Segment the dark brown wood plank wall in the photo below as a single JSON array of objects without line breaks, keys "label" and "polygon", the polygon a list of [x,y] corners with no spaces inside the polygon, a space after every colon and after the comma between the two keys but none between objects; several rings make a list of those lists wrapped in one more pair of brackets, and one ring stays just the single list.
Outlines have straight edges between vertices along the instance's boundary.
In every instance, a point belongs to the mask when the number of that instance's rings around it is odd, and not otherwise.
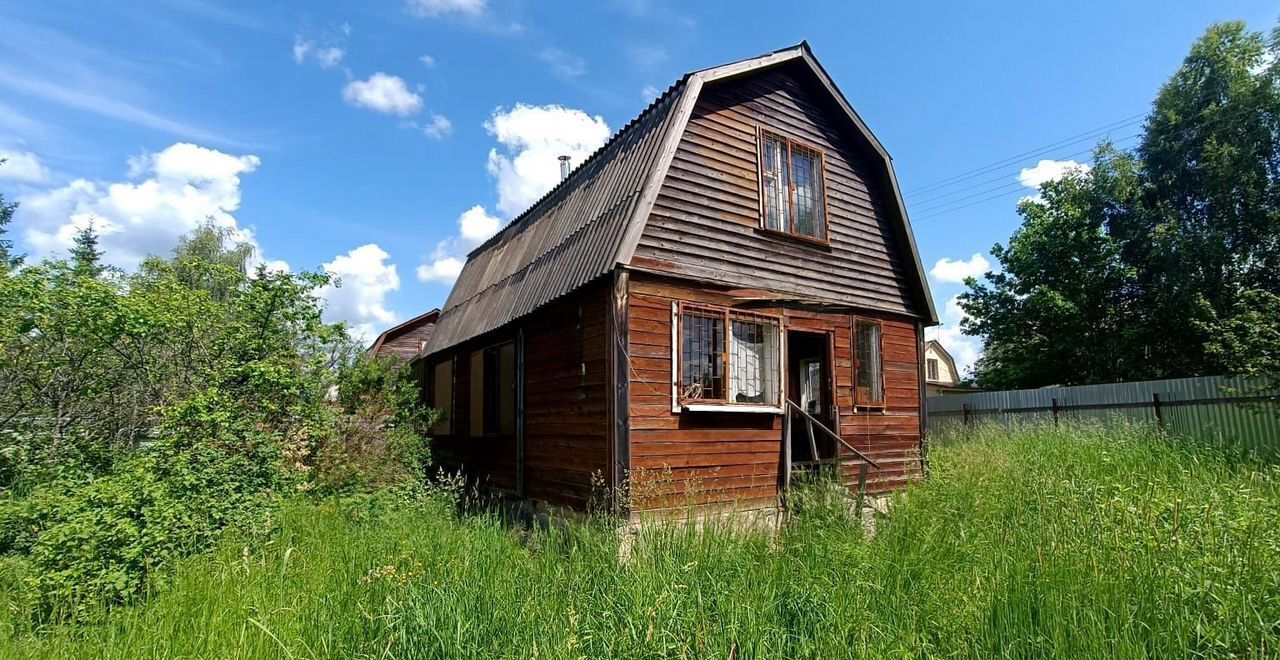
[{"label": "dark brown wood plank wall", "polygon": [[[593,476],[603,483],[608,472],[608,449],[606,321],[610,300],[608,284],[593,284],[517,322],[525,331],[525,443],[524,496],[534,499],[583,508],[593,495]],[[445,353],[456,356],[453,435],[434,438],[435,445],[452,466],[463,471],[475,484],[515,492],[517,487],[516,464],[516,439],[514,435],[470,437],[470,354],[473,350],[516,338],[514,325],[484,335]]]},{"label": "dark brown wood plank wall", "polygon": [[605,281],[590,286],[537,312],[524,324],[526,353],[525,481],[527,497],[582,508],[593,496],[606,494],[593,492],[593,476],[599,484],[607,483],[609,460],[608,378],[607,323],[612,283]]},{"label": "dark brown wood plank wall", "polygon": [[[747,508],[775,505],[780,483],[782,418],[772,414],[672,412],[672,345],[671,304],[679,300],[730,306],[736,301],[713,287],[703,287],[633,273],[629,294],[630,331],[628,345],[630,360],[631,486],[637,509],[672,508],[689,502],[731,504]],[[868,491],[885,493],[921,477],[918,373],[915,346],[915,321],[881,313],[857,314],[883,321],[887,401],[884,411],[854,412],[851,336],[853,315],[791,309],[751,307],[753,311],[782,315],[787,328],[830,332],[833,337],[833,356],[841,436],[882,464],[883,470],[869,472]],[[848,483],[856,483],[857,465],[849,462],[846,469]]]},{"label": "dark brown wood plank wall", "polygon": [[[726,284],[765,289],[907,315],[918,313],[911,289],[909,252],[898,247],[879,179],[843,122],[806,77],[786,67],[705,88],[678,148],[632,262],[635,268],[686,275]],[[756,137],[759,126],[801,141],[824,151],[830,246],[825,248],[761,233]]]}]

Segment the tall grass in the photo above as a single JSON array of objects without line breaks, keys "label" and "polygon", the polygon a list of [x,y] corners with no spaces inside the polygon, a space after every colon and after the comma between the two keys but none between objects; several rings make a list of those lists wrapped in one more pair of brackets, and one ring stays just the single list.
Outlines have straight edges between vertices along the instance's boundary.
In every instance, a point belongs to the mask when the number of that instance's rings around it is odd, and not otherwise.
[{"label": "tall grass", "polygon": [[[932,480],[900,496],[873,536],[831,508],[812,504],[777,535],[718,526],[649,526],[642,531],[628,562],[618,562],[618,533],[603,523],[521,532],[488,515],[458,516],[442,497],[406,502],[388,497],[291,503],[282,512],[281,531],[265,545],[224,542],[215,555],[189,560],[148,603],[113,614],[104,625],[31,629],[17,595],[0,596],[10,613],[0,649],[5,657],[745,657],[1105,657],[1272,656],[1280,639],[1280,471],[1132,430],[984,431],[934,449]],[[10,581],[22,567],[12,564],[0,567]]]}]

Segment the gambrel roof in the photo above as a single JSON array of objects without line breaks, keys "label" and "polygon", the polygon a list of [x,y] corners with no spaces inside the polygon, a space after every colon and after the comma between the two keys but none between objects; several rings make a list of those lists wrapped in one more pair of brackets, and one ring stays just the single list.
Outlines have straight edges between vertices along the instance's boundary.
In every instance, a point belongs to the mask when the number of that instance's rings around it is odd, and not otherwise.
[{"label": "gambrel roof", "polygon": [[848,103],[804,42],[792,47],[745,60],[686,74],[548,193],[489,240],[472,251],[443,308],[442,315],[423,354],[438,352],[503,326],[630,262],[656,197],[704,85],[785,64],[804,63],[884,167],[883,173],[898,240],[912,260],[916,300],[926,324],[935,325],[937,318],[888,153]]}]

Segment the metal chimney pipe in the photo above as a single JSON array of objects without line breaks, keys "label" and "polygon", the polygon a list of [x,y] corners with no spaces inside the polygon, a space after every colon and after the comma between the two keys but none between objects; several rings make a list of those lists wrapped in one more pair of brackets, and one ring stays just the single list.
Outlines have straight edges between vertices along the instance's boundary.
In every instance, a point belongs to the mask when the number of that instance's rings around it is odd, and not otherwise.
[{"label": "metal chimney pipe", "polygon": [[560,175],[562,181],[568,177],[570,172],[570,163],[571,157],[567,155],[560,155],[558,158],[560,165]]}]

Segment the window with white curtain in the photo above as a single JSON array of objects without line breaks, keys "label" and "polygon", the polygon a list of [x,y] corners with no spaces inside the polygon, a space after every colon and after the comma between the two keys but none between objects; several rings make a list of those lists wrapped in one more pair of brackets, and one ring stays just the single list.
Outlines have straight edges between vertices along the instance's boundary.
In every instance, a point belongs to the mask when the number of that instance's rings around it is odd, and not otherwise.
[{"label": "window with white curtain", "polygon": [[732,318],[730,323],[729,346],[729,403],[777,406],[779,393],[778,342],[779,329],[776,322],[770,320],[746,318]]},{"label": "window with white curtain", "polygon": [[681,404],[696,403],[777,407],[781,400],[781,363],[780,326],[776,318],[703,305],[683,305],[679,317],[677,354],[679,358],[678,397]]}]

